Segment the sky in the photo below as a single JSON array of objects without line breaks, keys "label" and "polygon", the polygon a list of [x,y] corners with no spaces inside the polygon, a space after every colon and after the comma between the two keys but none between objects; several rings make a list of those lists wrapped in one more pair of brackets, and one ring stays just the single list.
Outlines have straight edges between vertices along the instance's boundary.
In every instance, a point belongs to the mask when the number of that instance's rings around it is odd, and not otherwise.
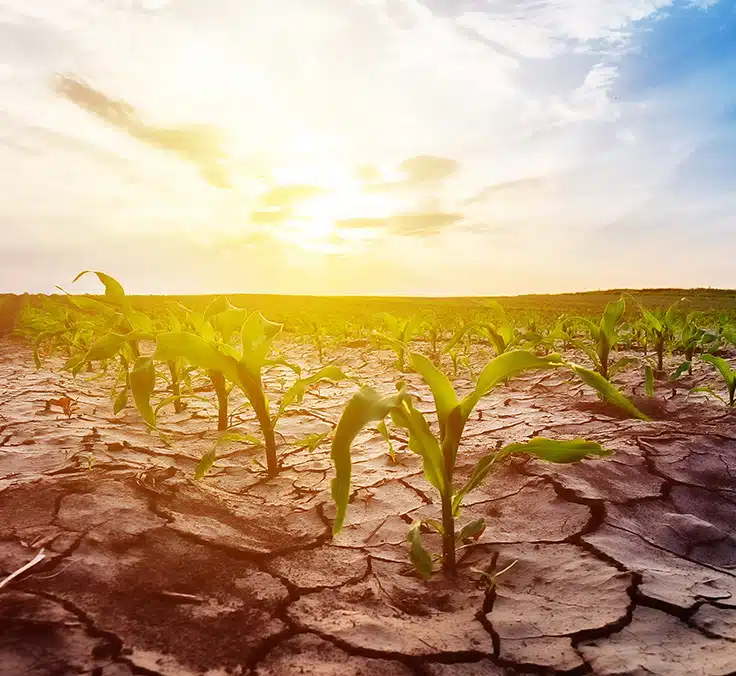
[{"label": "sky", "polygon": [[118,278],[130,293],[278,293],[396,295],[498,295],[631,287],[736,287],[736,0],[86,0],[0,0],[0,292],[93,291],[94,278],[71,281],[83,269],[102,270]]}]

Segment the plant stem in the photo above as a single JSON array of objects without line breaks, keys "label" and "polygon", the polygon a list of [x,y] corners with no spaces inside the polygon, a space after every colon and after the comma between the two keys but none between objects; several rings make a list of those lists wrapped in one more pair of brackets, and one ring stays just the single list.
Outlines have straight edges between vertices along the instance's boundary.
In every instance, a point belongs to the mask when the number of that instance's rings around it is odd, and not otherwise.
[{"label": "plant stem", "polygon": [[442,495],[442,504],[443,544],[443,570],[447,576],[455,576],[457,571],[456,566],[455,538],[454,518],[452,511],[452,499],[450,495]]},{"label": "plant stem", "polygon": [[181,398],[181,390],[176,367],[176,362],[172,360],[167,363],[172,379],[172,394],[176,397],[174,400],[174,408],[176,413],[181,413],[184,407]]},{"label": "plant stem", "polygon": [[209,375],[214,387],[218,402],[218,431],[224,431],[228,429],[228,398],[226,384],[224,376],[220,373],[216,371],[210,371]]},{"label": "plant stem", "polygon": [[265,442],[267,466],[268,477],[275,477],[278,473],[278,469],[276,452],[275,435],[273,425],[269,424],[268,426],[263,428]]}]

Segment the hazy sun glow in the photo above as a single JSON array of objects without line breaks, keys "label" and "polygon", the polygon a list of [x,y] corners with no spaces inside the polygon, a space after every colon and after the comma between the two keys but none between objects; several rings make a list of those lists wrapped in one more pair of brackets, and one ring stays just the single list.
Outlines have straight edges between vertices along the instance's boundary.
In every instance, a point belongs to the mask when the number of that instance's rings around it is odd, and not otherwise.
[{"label": "hazy sun glow", "polygon": [[[376,230],[370,227],[358,228],[339,227],[339,222],[354,219],[381,219],[389,217],[401,209],[401,201],[396,195],[366,191],[364,182],[355,171],[335,161],[322,160],[279,167],[273,170],[272,174],[277,187],[296,185],[313,186],[321,191],[313,195],[297,200],[291,208],[291,215],[275,233],[275,237],[286,245],[291,244],[316,253],[336,253],[352,249],[363,241],[376,237]],[[317,150],[322,139],[310,137],[304,139],[299,147],[310,153]]]}]

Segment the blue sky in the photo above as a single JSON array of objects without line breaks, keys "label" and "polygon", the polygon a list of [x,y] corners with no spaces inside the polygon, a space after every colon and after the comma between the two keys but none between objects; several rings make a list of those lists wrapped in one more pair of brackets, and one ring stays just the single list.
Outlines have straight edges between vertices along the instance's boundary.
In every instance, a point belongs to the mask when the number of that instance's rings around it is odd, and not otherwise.
[{"label": "blue sky", "polygon": [[50,291],[87,267],[115,274],[134,292],[250,292],[454,295],[568,291],[628,286],[734,287],[733,259],[736,235],[736,0],[209,0],[0,0],[0,291]]}]

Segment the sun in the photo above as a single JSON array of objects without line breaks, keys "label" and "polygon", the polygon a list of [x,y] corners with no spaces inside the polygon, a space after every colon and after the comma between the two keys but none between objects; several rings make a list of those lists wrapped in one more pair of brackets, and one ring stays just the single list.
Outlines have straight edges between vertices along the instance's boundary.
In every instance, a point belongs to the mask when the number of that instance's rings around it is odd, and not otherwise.
[{"label": "sun", "polygon": [[335,253],[350,248],[371,236],[372,232],[357,232],[340,224],[357,218],[366,219],[378,219],[385,218],[396,212],[399,206],[396,197],[389,194],[365,190],[365,184],[357,173],[337,163],[324,161],[323,162],[281,167],[273,172],[278,186],[296,185],[313,186],[319,190],[298,200],[290,206],[290,216],[279,227],[276,236],[280,241],[309,251],[321,253]]}]

